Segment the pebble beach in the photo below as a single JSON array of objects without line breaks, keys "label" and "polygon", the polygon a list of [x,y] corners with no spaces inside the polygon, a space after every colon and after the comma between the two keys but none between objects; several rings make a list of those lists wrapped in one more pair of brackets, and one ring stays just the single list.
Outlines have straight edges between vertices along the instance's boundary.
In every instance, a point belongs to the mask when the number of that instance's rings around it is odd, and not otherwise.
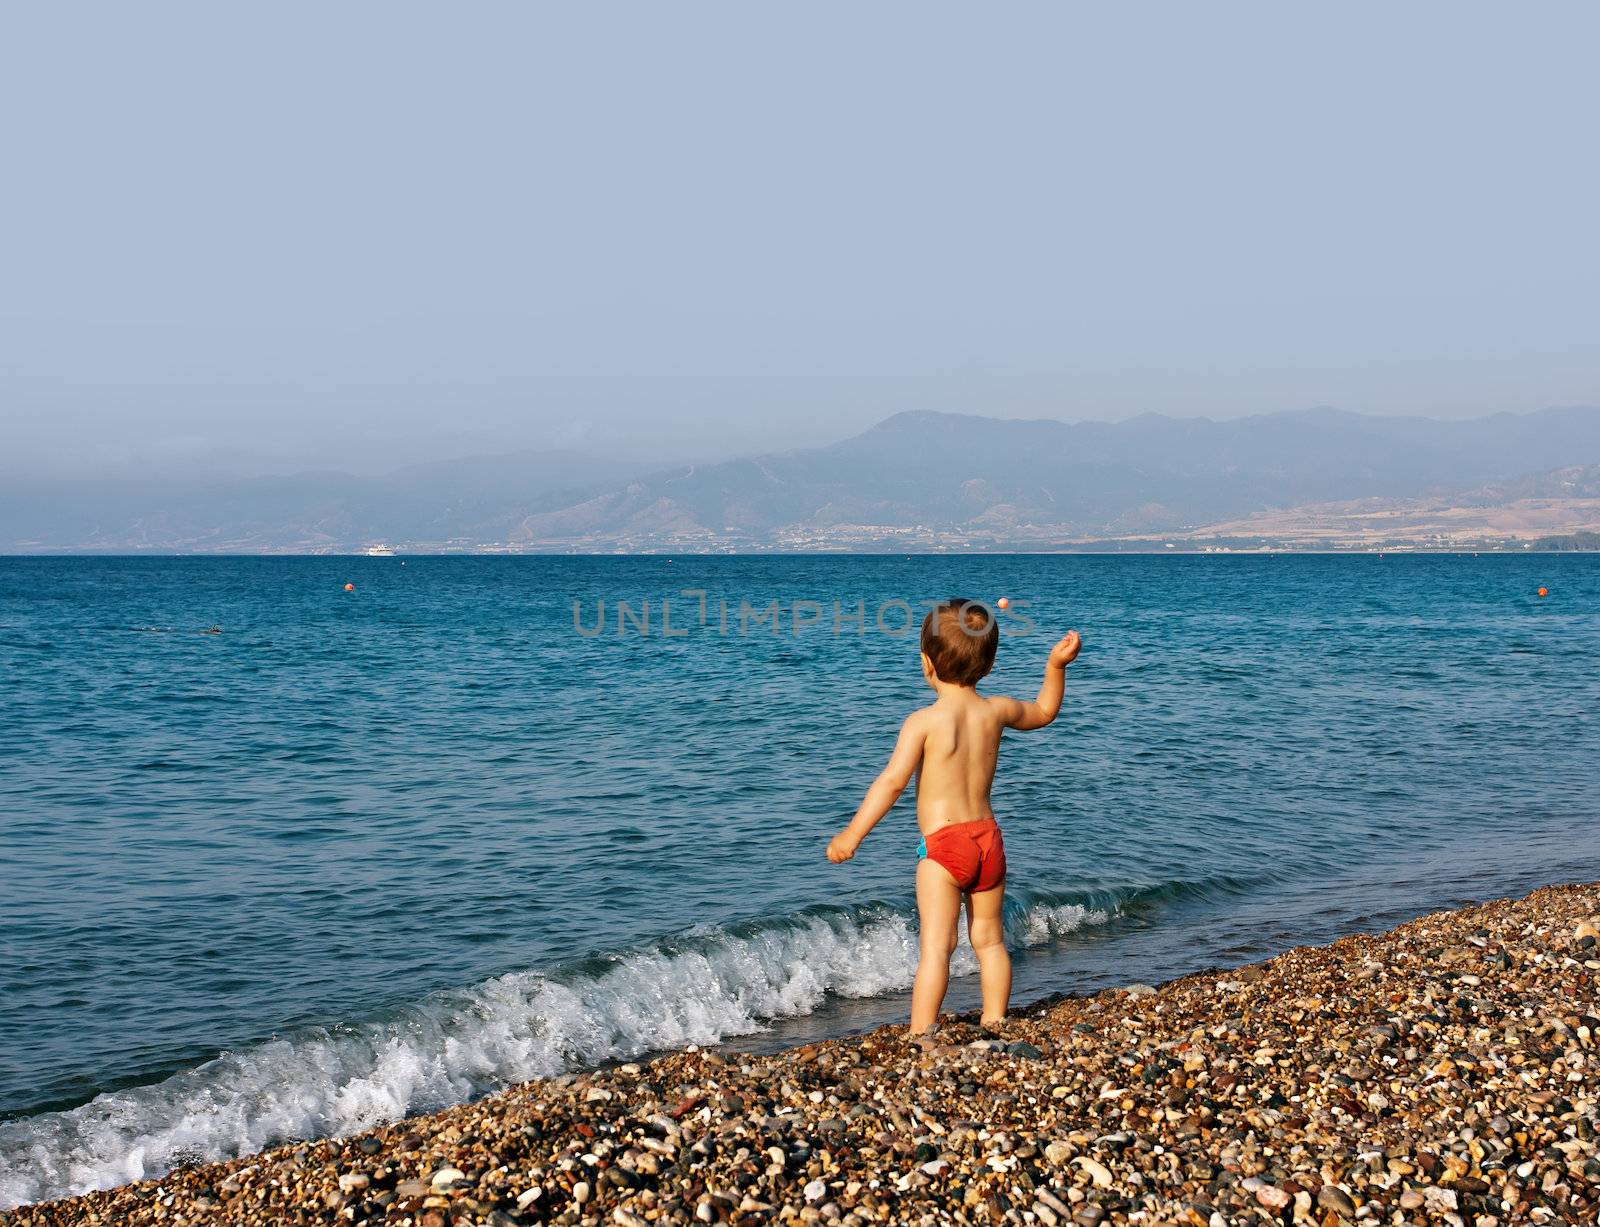
[{"label": "pebble beach", "polygon": [[1422,917],[1385,934],[1352,936],[1238,968],[1031,1005],[991,1034],[968,1019],[945,1019],[934,1036],[913,1040],[898,1026],[764,1056],[700,1049],[524,1085],[458,1107],[352,1137],[301,1144],[116,1189],[0,1213],[4,1227],[80,1224],[342,1224],[447,1225],[715,1223],[1098,1224],[1439,1224],[1594,1223],[1600,1215],[1600,884],[1543,888],[1526,897]]}]

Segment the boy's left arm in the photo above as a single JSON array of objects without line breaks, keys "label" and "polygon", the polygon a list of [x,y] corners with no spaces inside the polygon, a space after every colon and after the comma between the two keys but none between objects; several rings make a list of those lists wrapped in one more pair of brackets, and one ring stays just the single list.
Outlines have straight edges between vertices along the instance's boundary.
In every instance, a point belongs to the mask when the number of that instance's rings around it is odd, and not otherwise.
[{"label": "boy's left arm", "polygon": [[836,864],[852,858],[860,844],[876,824],[894,805],[915,773],[923,752],[925,733],[919,713],[912,713],[903,724],[894,750],[888,763],[870,787],[854,818],[827,846],[828,860]]},{"label": "boy's left arm", "polygon": [[1053,722],[1060,709],[1064,691],[1066,667],[1078,656],[1082,641],[1076,631],[1069,631],[1053,647],[1047,660],[1044,679],[1036,699],[1031,703],[1003,696],[993,696],[988,701],[1007,727],[1023,730],[1043,728]]}]

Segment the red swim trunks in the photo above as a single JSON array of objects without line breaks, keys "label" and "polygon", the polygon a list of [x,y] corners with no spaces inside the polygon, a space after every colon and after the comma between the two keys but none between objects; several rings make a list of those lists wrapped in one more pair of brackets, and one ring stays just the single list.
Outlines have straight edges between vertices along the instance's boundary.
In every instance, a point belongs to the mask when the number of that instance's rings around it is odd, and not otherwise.
[{"label": "red swim trunks", "polygon": [[1001,831],[993,817],[970,822],[945,825],[923,839],[920,853],[947,869],[963,892],[984,892],[1000,885],[1006,875],[1006,862]]}]

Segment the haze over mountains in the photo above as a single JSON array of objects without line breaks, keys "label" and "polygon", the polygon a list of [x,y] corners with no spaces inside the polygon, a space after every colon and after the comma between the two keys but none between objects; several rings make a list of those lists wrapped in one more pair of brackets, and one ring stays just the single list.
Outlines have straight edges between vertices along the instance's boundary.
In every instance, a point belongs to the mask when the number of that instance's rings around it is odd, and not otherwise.
[{"label": "haze over mountains", "polygon": [[[1566,409],[1457,421],[1367,416],[1324,408],[1220,421],[1147,415],[1116,423],[1008,420],[927,412],[904,412],[830,446],[658,469],[560,452],[465,458],[409,467],[376,479],[324,473],[147,487],[134,482],[0,491],[0,548],[10,551],[337,552],[387,542],[402,550],[615,550],[1046,547],[1095,540],[1281,535],[1283,523],[1306,525],[1315,508],[1358,502],[1381,514],[1384,499],[1416,508],[1540,506],[1525,532],[1500,533],[1491,514],[1474,518],[1471,531],[1510,537],[1582,528],[1600,520],[1594,466],[1600,465],[1600,409]],[[1430,536],[1425,516],[1407,521],[1409,534]]]}]

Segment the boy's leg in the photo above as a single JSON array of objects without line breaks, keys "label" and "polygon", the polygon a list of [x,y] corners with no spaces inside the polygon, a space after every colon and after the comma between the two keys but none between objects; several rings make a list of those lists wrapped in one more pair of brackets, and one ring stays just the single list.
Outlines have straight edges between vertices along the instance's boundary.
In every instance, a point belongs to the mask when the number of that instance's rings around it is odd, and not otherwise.
[{"label": "boy's leg", "polygon": [[987,891],[967,895],[968,935],[979,963],[983,1007],[981,1020],[985,1024],[997,1023],[1005,1018],[1011,986],[1011,963],[1004,943],[1002,917],[1005,885],[1003,880],[999,885]]},{"label": "boy's leg", "polygon": [[919,1034],[928,1030],[934,1025],[947,988],[950,957],[955,947],[961,900],[960,889],[948,870],[933,860],[924,858],[918,863],[916,885],[920,924],[920,956],[913,989],[910,1033]]}]

